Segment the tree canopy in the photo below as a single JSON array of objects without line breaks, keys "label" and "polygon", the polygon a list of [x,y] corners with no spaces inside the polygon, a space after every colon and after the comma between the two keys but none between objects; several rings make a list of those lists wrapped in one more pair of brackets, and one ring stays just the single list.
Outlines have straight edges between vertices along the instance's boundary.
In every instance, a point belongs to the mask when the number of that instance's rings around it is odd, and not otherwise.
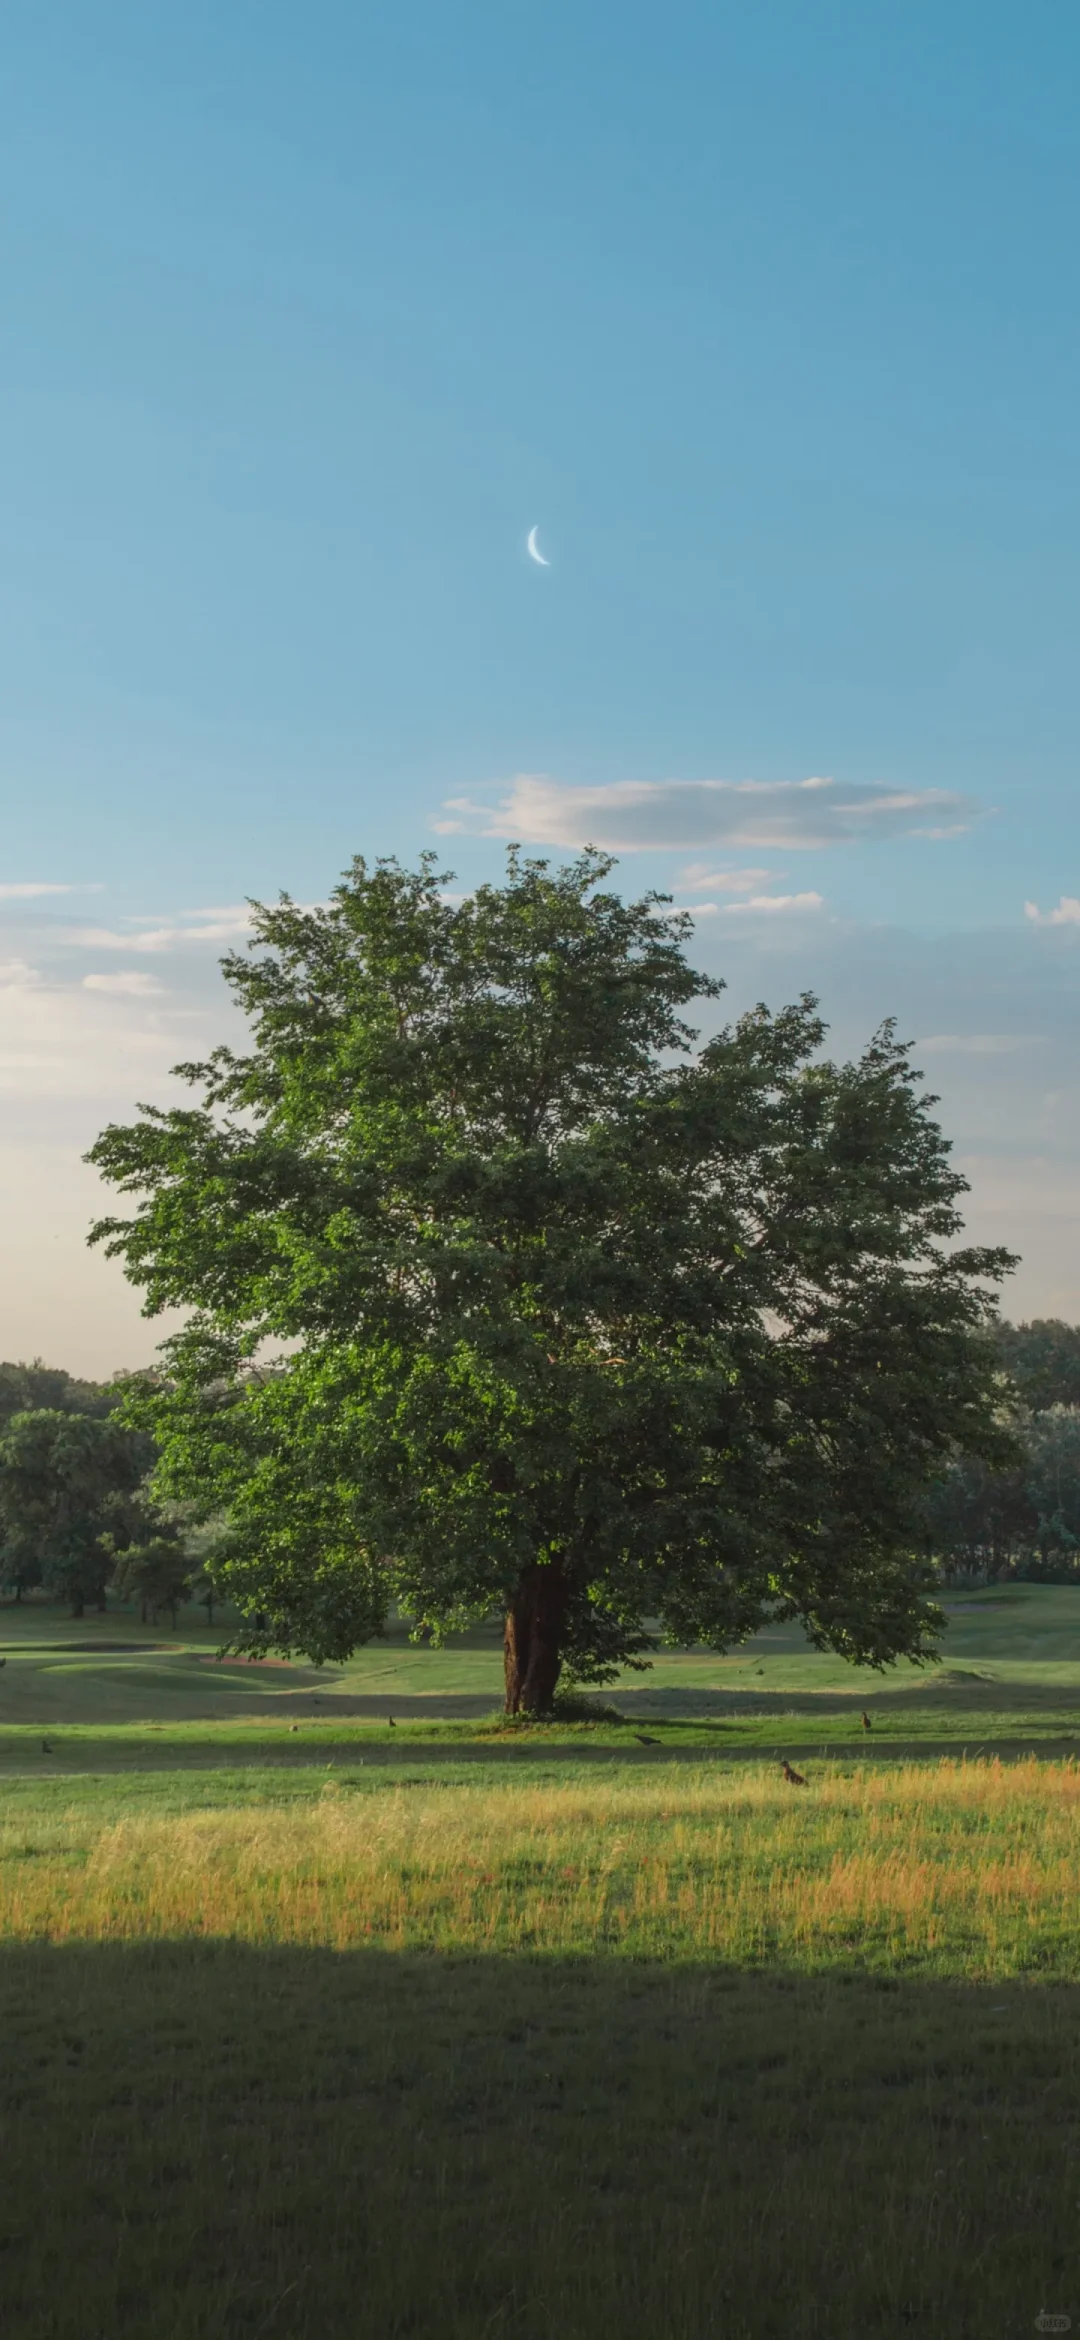
[{"label": "tree canopy", "polygon": [[1005,1253],[959,1248],[961,1177],[890,1026],[851,1064],[830,1063],[812,997],[772,1015],[762,1006],[700,1044],[682,1011],[723,988],[688,965],[689,922],[654,894],[629,904],[605,885],[612,863],[593,851],[557,871],[511,850],[506,881],[455,901],[435,864],[355,863],[325,907],[255,906],[255,951],[223,963],[252,1031],[251,1049],[180,1068],[196,1100],[104,1131],[89,1158],[137,1207],[94,1231],[144,1293],[147,1313],[178,1305],[192,1312],[183,1333],[166,1344],[160,1386],[137,1401],[161,1446],[160,1489],[230,1518],[219,1573],[245,1618],[246,1643],[337,1657],[379,1630],[392,1600],[434,1637],[499,1610],[505,1617],[508,1707],[545,1711],[561,1678],[600,1680],[647,1649],[652,1632],[727,1648],[771,1615],[801,1617],[814,1643],[874,1665],[932,1650],[925,1490],[953,1452],[1003,1459],[988,1323]]}]

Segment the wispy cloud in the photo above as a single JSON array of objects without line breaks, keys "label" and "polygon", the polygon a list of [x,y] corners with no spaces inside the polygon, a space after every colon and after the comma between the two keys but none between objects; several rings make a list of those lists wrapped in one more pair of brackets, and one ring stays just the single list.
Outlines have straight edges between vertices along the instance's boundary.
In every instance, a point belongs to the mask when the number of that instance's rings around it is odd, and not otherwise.
[{"label": "wispy cloud", "polygon": [[136,931],[120,931],[102,927],[68,928],[62,938],[70,945],[91,949],[145,953],[160,953],[184,947],[237,941],[251,929],[251,911],[245,903],[209,912],[182,914],[187,923],[149,926],[144,920],[133,918],[129,926]]},{"label": "wispy cloud", "polygon": [[768,915],[816,912],[824,906],[824,897],[817,892],[804,891],[794,894],[772,895],[756,895],[745,901],[725,904],[709,901],[678,905],[687,915],[696,919],[714,915],[728,917],[758,914]]},{"label": "wispy cloud", "polygon": [[920,1055],[954,1055],[999,1056],[1035,1047],[1048,1045],[1045,1035],[970,1034],[935,1034],[921,1040],[916,1045],[916,1053]]},{"label": "wispy cloud", "polygon": [[1034,902],[1026,901],[1024,907],[1026,917],[1034,924],[1044,927],[1058,927],[1066,925],[1080,925],[1080,898],[1061,895],[1057,906],[1044,912]]},{"label": "wispy cloud", "polygon": [[[247,902],[237,904],[211,905],[175,911],[169,914],[174,921],[186,927],[193,925],[203,926],[212,922],[226,922],[231,926],[247,927],[251,921],[251,909]],[[163,924],[163,915],[160,911],[155,913],[130,915],[125,922],[134,927],[157,927]]]},{"label": "wispy cloud", "polygon": [[100,892],[104,890],[102,884],[75,884],[33,881],[35,882],[0,882],[0,900],[23,900],[49,896],[66,895],[74,893]]},{"label": "wispy cloud", "polygon": [[715,870],[705,863],[688,865],[682,872],[676,887],[677,892],[690,889],[699,891],[706,888],[729,892],[750,893],[768,884],[775,875],[786,875],[786,872],[775,873],[765,868],[723,868]]},{"label": "wispy cloud", "polygon": [[83,978],[83,988],[90,991],[128,997],[147,997],[160,995],[164,987],[147,973],[137,970],[124,970],[112,974],[90,973]]},{"label": "wispy cloud", "polygon": [[815,912],[824,907],[824,897],[816,891],[802,891],[792,894],[752,896],[749,900],[724,905],[724,915],[730,917],[761,913],[769,915]]},{"label": "wispy cloud", "polygon": [[907,835],[942,837],[959,833],[973,820],[977,807],[965,796],[942,790],[899,790],[814,777],[799,782],[715,781],[618,782],[589,788],[566,785],[542,775],[519,775],[496,805],[484,805],[465,797],[446,800],[445,817],[433,824],[441,834],[468,833],[556,846],[594,845],[613,851],[715,847],[785,850],[818,848],[859,839]]}]

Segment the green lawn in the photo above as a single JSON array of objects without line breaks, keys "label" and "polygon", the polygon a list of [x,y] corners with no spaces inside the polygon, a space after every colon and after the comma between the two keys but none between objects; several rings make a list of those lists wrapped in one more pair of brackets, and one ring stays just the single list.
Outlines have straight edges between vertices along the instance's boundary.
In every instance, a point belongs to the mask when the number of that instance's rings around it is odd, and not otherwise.
[{"label": "green lawn", "polygon": [[[166,1747],[200,1762],[213,1750],[304,1761],[312,1748],[380,1739],[394,1728],[434,1750],[468,1741],[493,1762],[513,1752],[507,1738],[489,1729],[500,1703],[501,1659],[495,1632],[477,1633],[443,1652],[410,1647],[401,1628],[339,1668],[219,1660],[220,1634],[190,1612],[177,1633],[142,1626],[124,1613],[73,1621],[55,1612],[7,1606],[0,1616],[0,1770],[25,1759],[42,1731],[62,1735],[57,1760],[161,1760]],[[775,1629],[726,1659],[702,1652],[661,1652],[648,1675],[628,1674],[599,1700],[626,1716],[626,1726],[590,1725],[589,1744],[634,1747],[637,1728],[673,1749],[709,1744],[716,1753],[769,1749],[842,1751],[852,1744],[918,1750],[1039,1745],[1066,1753],[1080,1730],[1080,1588],[1014,1586],[951,1600],[942,1663],[931,1670],[902,1665],[880,1675],[811,1651],[795,1629]],[[545,1730],[546,1746],[581,1740],[581,1731]],[[860,1723],[864,1708],[873,1722],[869,1737]]]},{"label": "green lawn", "polygon": [[[8,2340],[548,2340],[886,2340],[909,2332],[983,2340],[1030,2332],[1041,2309],[1080,2317],[1080,1594],[1019,1586],[955,1603],[942,1669],[856,1677],[778,1633],[731,1660],[674,1654],[606,1696],[633,1719],[517,1731],[497,1721],[498,1653],[491,1636],[443,1654],[386,1644],[333,1671],[216,1665],[217,1636],[189,1619],[175,1638],[118,1618],[0,1615],[0,2312]],[[789,1788],[775,1758],[798,1751],[809,1786]]]}]

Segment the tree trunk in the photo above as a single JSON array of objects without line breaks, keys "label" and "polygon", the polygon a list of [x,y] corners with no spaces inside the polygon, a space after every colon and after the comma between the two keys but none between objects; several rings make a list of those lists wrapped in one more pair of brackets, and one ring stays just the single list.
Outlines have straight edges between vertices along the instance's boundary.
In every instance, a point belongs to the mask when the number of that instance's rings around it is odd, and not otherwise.
[{"label": "tree trunk", "polygon": [[567,1605],[567,1587],[561,1564],[556,1561],[527,1569],[521,1577],[512,1603],[506,1614],[504,1635],[505,1711],[512,1716],[521,1713],[543,1715],[550,1712],[562,1663],[562,1647]]}]

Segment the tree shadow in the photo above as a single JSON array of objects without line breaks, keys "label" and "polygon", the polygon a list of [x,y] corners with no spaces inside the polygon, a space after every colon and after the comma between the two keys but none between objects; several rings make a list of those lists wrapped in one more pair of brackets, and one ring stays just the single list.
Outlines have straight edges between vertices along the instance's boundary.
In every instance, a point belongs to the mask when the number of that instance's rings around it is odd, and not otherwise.
[{"label": "tree shadow", "polygon": [[183,1943],[7,1946],[0,1954],[4,2187],[0,2203],[0,2267],[7,2331],[30,2340],[200,2340],[236,2334],[280,2340],[398,2340],[551,2340],[844,2340],[857,2334],[995,2335],[1029,2330],[1042,2307],[1080,2317],[1076,2235],[1079,1987],[1030,1983],[984,1986],[601,1958],[569,1961]]}]

